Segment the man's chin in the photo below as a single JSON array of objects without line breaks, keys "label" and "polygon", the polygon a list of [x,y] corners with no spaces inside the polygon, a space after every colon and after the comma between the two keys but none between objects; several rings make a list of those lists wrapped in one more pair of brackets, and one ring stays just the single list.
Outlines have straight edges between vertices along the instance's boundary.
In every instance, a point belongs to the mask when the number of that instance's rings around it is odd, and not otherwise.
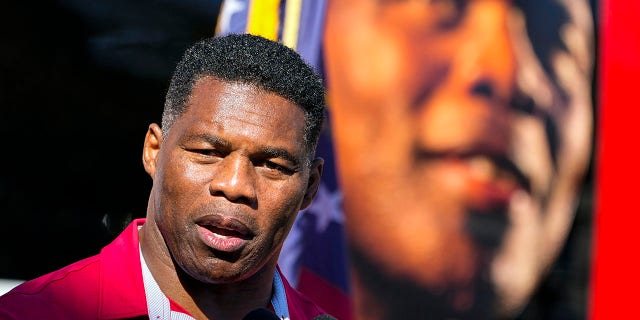
[{"label": "man's chin", "polygon": [[[360,297],[363,304],[359,308],[375,307],[376,310],[384,310],[385,319],[395,318],[400,319],[421,318],[428,314],[432,319],[478,319],[479,315],[486,315],[486,318],[492,318],[495,314],[496,295],[487,272],[482,270],[468,281],[462,284],[458,281],[442,282],[435,284],[425,284],[414,277],[409,275],[391,271],[375,262],[357,249],[352,248],[350,257],[354,273],[354,293]],[[398,263],[401,263],[402,257],[398,257]]]}]

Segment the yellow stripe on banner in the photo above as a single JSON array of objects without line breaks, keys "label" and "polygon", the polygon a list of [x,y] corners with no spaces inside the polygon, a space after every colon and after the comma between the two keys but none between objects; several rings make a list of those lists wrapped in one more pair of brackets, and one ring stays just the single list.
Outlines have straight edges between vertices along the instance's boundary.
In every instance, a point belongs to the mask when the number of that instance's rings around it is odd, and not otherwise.
[{"label": "yellow stripe on banner", "polygon": [[295,50],[297,46],[300,17],[302,0],[286,0],[286,6],[284,26],[283,35],[283,44]]},{"label": "yellow stripe on banner", "polygon": [[269,39],[277,41],[279,21],[278,15],[279,13],[279,0],[251,0],[251,6],[249,10],[249,14],[247,26],[247,33],[262,36]]}]

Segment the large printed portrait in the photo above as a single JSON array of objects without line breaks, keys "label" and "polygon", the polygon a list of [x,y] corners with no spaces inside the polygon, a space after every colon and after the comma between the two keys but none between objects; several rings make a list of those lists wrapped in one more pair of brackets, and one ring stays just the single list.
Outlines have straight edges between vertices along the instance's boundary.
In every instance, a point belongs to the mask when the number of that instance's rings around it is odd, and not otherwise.
[{"label": "large printed portrait", "polygon": [[324,39],[324,59],[338,178],[344,195],[343,205],[351,264],[356,316],[360,319],[413,319],[429,315],[439,319],[458,318],[512,317],[518,314],[563,245],[571,224],[591,154],[593,114],[591,88],[593,61],[593,30],[591,12],[586,1],[527,1],[473,0],[392,1],[344,0],[328,2]]}]

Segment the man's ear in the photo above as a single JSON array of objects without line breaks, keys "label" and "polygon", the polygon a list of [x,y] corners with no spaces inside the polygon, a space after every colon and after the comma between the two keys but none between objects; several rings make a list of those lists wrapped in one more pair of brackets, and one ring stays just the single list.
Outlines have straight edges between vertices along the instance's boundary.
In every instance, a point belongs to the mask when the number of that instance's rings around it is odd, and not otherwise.
[{"label": "man's ear", "polygon": [[142,156],[143,165],[147,173],[154,179],[158,155],[161,147],[162,141],[162,130],[158,124],[152,123],[149,127],[145,137]]},{"label": "man's ear", "polygon": [[321,158],[317,158],[313,160],[311,165],[309,177],[307,185],[307,189],[304,196],[302,204],[301,209],[305,209],[311,204],[317,193],[320,183],[322,175],[324,160]]}]

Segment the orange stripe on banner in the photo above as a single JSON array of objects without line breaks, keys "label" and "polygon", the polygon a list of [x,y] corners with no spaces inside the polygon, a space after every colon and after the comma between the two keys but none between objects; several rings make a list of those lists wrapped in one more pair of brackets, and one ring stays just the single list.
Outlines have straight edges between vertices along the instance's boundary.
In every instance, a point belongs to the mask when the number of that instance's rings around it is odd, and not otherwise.
[{"label": "orange stripe on banner", "polygon": [[640,0],[601,0],[598,12],[600,19],[599,56],[598,101],[596,149],[594,173],[595,183],[594,240],[591,294],[589,318],[596,320],[621,319],[640,319],[640,309],[637,305],[638,296],[637,291],[640,287],[640,261],[637,257],[640,234],[640,215],[637,200],[640,188],[636,182],[640,182],[640,161],[637,138],[640,115],[638,104],[638,86],[640,75],[640,20],[638,16],[640,9]]}]

